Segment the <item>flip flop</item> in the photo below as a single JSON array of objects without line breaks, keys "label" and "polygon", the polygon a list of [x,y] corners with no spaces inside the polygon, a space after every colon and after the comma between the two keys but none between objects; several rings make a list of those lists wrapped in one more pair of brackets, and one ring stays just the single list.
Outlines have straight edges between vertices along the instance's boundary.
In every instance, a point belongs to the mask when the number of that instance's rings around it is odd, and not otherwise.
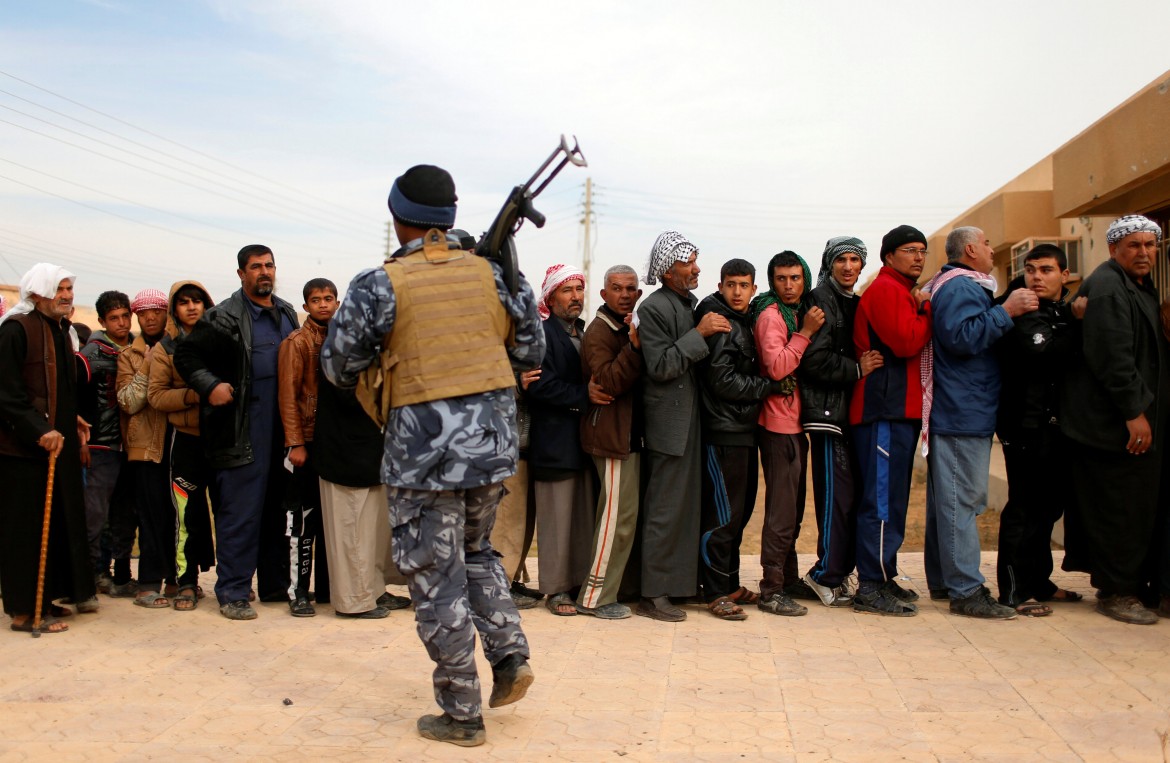
[{"label": "flip flop", "polygon": [[165,596],[157,592],[152,591],[143,595],[139,595],[134,598],[134,604],[146,608],[169,608],[171,604],[170,600]]},{"label": "flip flop", "polygon": [[1015,611],[1020,615],[1030,617],[1043,617],[1052,614],[1052,609],[1044,603],[1026,602],[1016,606]]},{"label": "flip flop", "polygon": [[[546,602],[546,606],[551,613],[558,616],[575,616],[578,612],[574,601],[565,593],[558,593],[548,598]],[[560,611],[562,607],[570,611]]]},{"label": "flip flop", "polygon": [[[61,633],[66,631],[70,628],[57,618],[51,616],[41,620],[39,633],[50,634]],[[30,616],[24,623],[18,624],[14,622],[10,625],[11,631],[33,633],[33,618]],[[60,624],[64,627],[54,630],[49,628],[50,626]]]}]

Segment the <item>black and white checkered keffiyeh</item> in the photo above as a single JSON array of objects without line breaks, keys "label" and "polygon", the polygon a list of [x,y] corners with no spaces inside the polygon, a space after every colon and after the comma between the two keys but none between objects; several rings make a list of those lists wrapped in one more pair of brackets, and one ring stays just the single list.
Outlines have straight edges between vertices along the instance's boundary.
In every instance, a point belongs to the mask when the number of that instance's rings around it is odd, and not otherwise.
[{"label": "black and white checkered keffiyeh", "polygon": [[1157,223],[1142,215],[1133,214],[1118,218],[1111,223],[1107,231],[1106,238],[1108,245],[1113,245],[1127,236],[1139,232],[1153,232],[1159,242],[1162,237],[1162,229]]},{"label": "black and white checkered keffiyeh", "polygon": [[848,253],[855,253],[861,260],[863,269],[867,261],[867,250],[864,243],[859,238],[848,236],[838,236],[828,240],[822,257],[822,263],[818,275],[817,286],[824,284],[831,275],[833,264],[837,258]]},{"label": "black and white checkered keffiyeh", "polygon": [[678,261],[687,261],[692,253],[699,250],[681,234],[675,231],[666,231],[658,236],[651,250],[644,281],[648,285],[655,285],[665,271]]}]

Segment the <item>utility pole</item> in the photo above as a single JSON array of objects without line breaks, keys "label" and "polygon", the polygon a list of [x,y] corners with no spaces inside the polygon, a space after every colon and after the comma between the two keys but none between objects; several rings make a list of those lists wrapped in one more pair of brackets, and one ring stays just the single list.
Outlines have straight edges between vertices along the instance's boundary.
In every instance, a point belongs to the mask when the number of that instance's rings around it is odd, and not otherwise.
[{"label": "utility pole", "polygon": [[585,181],[584,212],[582,220],[584,227],[583,271],[586,285],[586,315],[592,315],[593,310],[592,299],[589,295],[594,291],[591,276],[591,262],[592,258],[591,241],[591,229],[593,221],[592,200],[592,188],[591,177],[587,177]]},{"label": "utility pole", "polygon": [[392,251],[392,246],[394,234],[393,227],[393,220],[386,222],[386,231],[385,246],[384,259],[388,259]]}]

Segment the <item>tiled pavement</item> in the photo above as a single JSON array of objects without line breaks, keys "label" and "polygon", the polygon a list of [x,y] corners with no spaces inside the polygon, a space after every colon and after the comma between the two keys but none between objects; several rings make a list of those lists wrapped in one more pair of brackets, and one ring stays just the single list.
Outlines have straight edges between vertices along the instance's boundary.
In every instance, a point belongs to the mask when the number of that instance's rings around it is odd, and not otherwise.
[{"label": "tiled pavement", "polygon": [[[343,621],[324,605],[315,619],[292,619],[283,604],[263,604],[256,622],[228,622],[207,599],[196,612],[152,611],[104,598],[100,614],[74,616],[70,633],[41,637],[6,632],[0,639],[0,760],[368,760],[767,761],[1163,760],[1167,750],[1158,735],[1170,732],[1170,621],[1151,627],[1125,626],[1093,613],[1090,602],[1058,606],[1052,617],[991,623],[950,616],[941,604],[922,600],[918,618],[881,618],[815,606],[806,617],[787,619],[752,610],[747,622],[722,622],[693,606],[685,623],[668,625],[637,617],[617,622],[555,617],[542,608],[525,615],[537,680],[524,701],[486,714],[488,745],[472,750],[420,740],[413,727],[418,714],[433,712],[429,662],[406,611],[382,621]],[[913,586],[923,593],[921,554],[906,554],[902,562]],[[1068,574],[1057,581],[1088,595],[1086,577]],[[984,554],[984,573],[992,577],[995,554]]]}]

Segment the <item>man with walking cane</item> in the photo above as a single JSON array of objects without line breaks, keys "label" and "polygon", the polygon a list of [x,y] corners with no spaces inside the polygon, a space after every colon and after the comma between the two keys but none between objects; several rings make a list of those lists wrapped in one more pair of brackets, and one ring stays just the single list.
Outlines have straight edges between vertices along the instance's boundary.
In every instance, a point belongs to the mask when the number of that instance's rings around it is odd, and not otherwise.
[{"label": "man with walking cane", "polygon": [[[59,619],[73,613],[51,602],[69,596],[83,613],[96,611],[95,586],[88,553],[79,449],[88,435],[89,426],[77,416],[76,340],[67,317],[73,305],[73,274],[60,267],[40,262],[21,278],[21,302],[0,320],[0,422],[0,484],[4,485],[5,500],[0,505],[0,585],[4,592],[4,610],[12,619],[12,631],[58,633],[69,627]],[[56,458],[54,482],[49,485],[50,458]],[[47,525],[49,531],[44,553],[41,548]]]}]

